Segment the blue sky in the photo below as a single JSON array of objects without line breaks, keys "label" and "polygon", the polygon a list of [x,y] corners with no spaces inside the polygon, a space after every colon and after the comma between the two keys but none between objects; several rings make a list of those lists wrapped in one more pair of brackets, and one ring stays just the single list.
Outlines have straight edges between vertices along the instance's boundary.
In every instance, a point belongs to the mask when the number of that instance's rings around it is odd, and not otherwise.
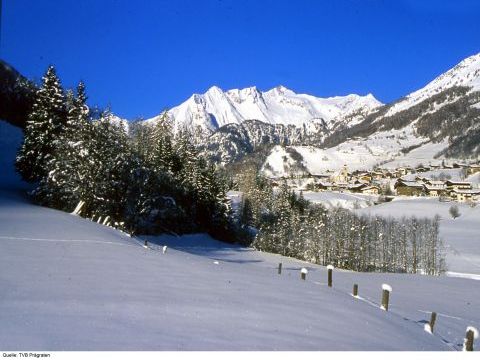
[{"label": "blue sky", "polygon": [[49,64],[55,64],[65,86],[72,87],[81,79],[86,82],[90,105],[111,106],[114,113],[126,118],[151,117],[165,108],[177,105],[194,93],[204,92],[213,84],[225,89],[253,86],[266,90],[281,84],[295,91],[324,97],[351,93],[366,94],[372,92],[380,101],[389,102],[419,88],[463,59],[480,51],[480,1],[453,0],[449,1],[402,1],[240,0],[204,0],[200,1],[170,0],[41,0],[3,0],[3,11],[0,56],[28,77],[39,79]]}]

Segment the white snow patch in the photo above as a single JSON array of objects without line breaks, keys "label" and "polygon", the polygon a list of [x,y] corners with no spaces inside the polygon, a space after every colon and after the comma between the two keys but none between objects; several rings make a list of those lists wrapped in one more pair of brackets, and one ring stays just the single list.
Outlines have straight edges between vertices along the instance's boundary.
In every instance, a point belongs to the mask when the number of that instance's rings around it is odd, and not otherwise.
[{"label": "white snow patch", "polygon": [[444,274],[449,277],[454,277],[468,279],[480,281],[480,276],[479,274],[475,274],[461,273],[448,271]]},{"label": "white snow patch", "polygon": [[471,331],[473,331],[474,335],[474,339],[477,339],[479,337],[479,333],[478,329],[472,326],[468,326],[466,330],[466,332]]},{"label": "white snow patch", "polygon": [[392,287],[390,285],[386,284],[382,284],[382,289],[387,291],[392,292]]}]

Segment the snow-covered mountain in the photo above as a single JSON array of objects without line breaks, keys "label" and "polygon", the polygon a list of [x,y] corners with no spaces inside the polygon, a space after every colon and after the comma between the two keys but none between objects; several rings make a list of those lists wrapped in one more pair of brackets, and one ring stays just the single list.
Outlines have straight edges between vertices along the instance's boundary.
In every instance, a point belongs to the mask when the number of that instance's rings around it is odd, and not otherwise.
[{"label": "snow-covered mountain", "polygon": [[395,103],[390,107],[385,116],[391,116],[401,111],[405,110],[446,90],[455,87],[469,87],[471,91],[480,91],[480,53],[465,59],[451,69],[439,76],[422,88],[408,95],[403,99]]},{"label": "snow-covered mountain", "polygon": [[[355,94],[326,98],[320,98],[305,94],[298,94],[282,86],[263,92],[254,87],[224,91],[217,86],[213,86],[205,94],[194,94],[186,101],[178,106],[171,109],[168,113],[177,128],[182,127],[193,129],[200,129],[204,132],[210,133],[227,124],[241,124],[248,120],[258,120],[267,124],[302,127],[303,126],[316,130],[315,124],[319,123],[332,129],[336,123],[350,117],[352,121],[382,105],[373,95],[360,96]],[[158,116],[147,121],[157,121]]]},{"label": "snow-covered mountain", "polygon": [[[464,60],[420,89],[393,103],[377,108],[364,116],[363,120],[337,129],[329,133],[318,143],[295,143],[288,148],[276,145],[263,166],[269,176],[288,176],[292,169],[300,169],[304,172],[319,173],[340,168],[346,163],[350,169],[359,169],[366,170],[378,165],[386,167],[438,163],[444,158],[463,159],[476,159],[480,154],[480,53]],[[291,153],[297,154],[296,159],[292,159]]]}]

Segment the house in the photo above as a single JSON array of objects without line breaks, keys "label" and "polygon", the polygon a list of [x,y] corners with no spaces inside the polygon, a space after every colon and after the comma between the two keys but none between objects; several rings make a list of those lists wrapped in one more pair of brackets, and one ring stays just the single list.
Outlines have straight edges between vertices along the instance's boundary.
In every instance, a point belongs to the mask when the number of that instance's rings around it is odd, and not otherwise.
[{"label": "house", "polygon": [[399,175],[402,176],[409,174],[412,172],[412,168],[408,167],[399,167],[401,168],[397,168],[397,170],[396,170]]},{"label": "house", "polygon": [[363,189],[369,186],[369,185],[366,184],[361,182],[357,182],[353,184],[348,186],[348,190],[354,193],[361,193]]},{"label": "house", "polygon": [[445,186],[441,185],[434,185],[424,184],[423,187],[423,191],[425,195],[434,197],[443,196],[447,195],[448,192]]},{"label": "house", "polygon": [[456,181],[447,180],[445,183],[446,187],[449,192],[455,190],[471,190],[472,188],[472,186],[470,182],[466,182]]},{"label": "house", "polygon": [[423,194],[423,184],[413,181],[409,181],[400,179],[395,183],[394,188],[396,191],[397,195],[414,196],[419,196]]},{"label": "house", "polygon": [[362,181],[369,182],[372,180],[372,176],[368,173],[359,173],[361,174],[357,174],[356,177],[357,179]]},{"label": "house", "polygon": [[370,185],[370,186],[363,187],[361,190],[361,193],[366,194],[374,195],[378,195],[379,193],[380,188],[378,186],[374,185]]},{"label": "house", "polygon": [[393,171],[386,171],[384,175],[385,175],[386,178],[391,179],[397,177],[396,175],[398,175]]},{"label": "house", "polygon": [[477,190],[453,190],[450,194],[451,198],[457,201],[461,202],[465,202],[476,201],[480,200],[480,190],[476,189]]},{"label": "house", "polygon": [[318,182],[315,186],[316,189],[322,191],[329,191],[333,190],[334,186],[332,183],[324,182]]},{"label": "house", "polygon": [[445,182],[440,180],[433,180],[427,179],[423,181],[425,182],[424,183],[428,185],[440,187],[446,188]]},{"label": "house", "polygon": [[372,171],[371,170],[370,175],[373,181],[374,180],[382,180],[380,179],[384,178],[384,174],[382,172],[378,171]]}]

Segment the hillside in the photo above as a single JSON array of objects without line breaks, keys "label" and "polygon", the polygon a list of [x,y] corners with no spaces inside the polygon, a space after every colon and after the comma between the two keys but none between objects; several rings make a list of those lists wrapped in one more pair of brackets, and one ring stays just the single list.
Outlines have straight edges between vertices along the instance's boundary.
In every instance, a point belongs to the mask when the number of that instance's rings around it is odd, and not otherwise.
[{"label": "hillside", "polygon": [[[0,284],[3,290],[0,299],[0,347],[5,349],[66,350],[460,350],[466,325],[480,326],[480,289],[467,279],[413,275],[366,274],[335,270],[333,290],[326,286],[326,270],[322,267],[215,241],[205,235],[147,237],[150,247],[144,248],[143,239],[131,238],[113,229],[63,212],[32,205],[15,184],[11,162],[0,181]],[[382,282],[393,286],[389,313],[379,309],[379,301]],[[433,309],[439,313],[434,336],[426,333],[422,327]],[[15,141],[5,142],[6,137],[1,137],[1,153],[5,155]],[[361,298],[355,299],[349,294],[353,283],[359,284]],[[2,134],[15,134],[18,130],[2,122]],[[307,267],[309,271],[306,282],[299,279],[300,267]],[[283,273],[279,276],[276,268],[279,262],[283,262]],[[169,245],[165,254],[162,250],[163,245]]]},{"label": "hillside", "polygon": [[0,59],[0,114],[0,119],[3,119],[18,127],[24,127],[29,110],[30,111],[33,101],[33,95],[36,88],[34,84],[23,76],[15,69],[10,65]]}]

